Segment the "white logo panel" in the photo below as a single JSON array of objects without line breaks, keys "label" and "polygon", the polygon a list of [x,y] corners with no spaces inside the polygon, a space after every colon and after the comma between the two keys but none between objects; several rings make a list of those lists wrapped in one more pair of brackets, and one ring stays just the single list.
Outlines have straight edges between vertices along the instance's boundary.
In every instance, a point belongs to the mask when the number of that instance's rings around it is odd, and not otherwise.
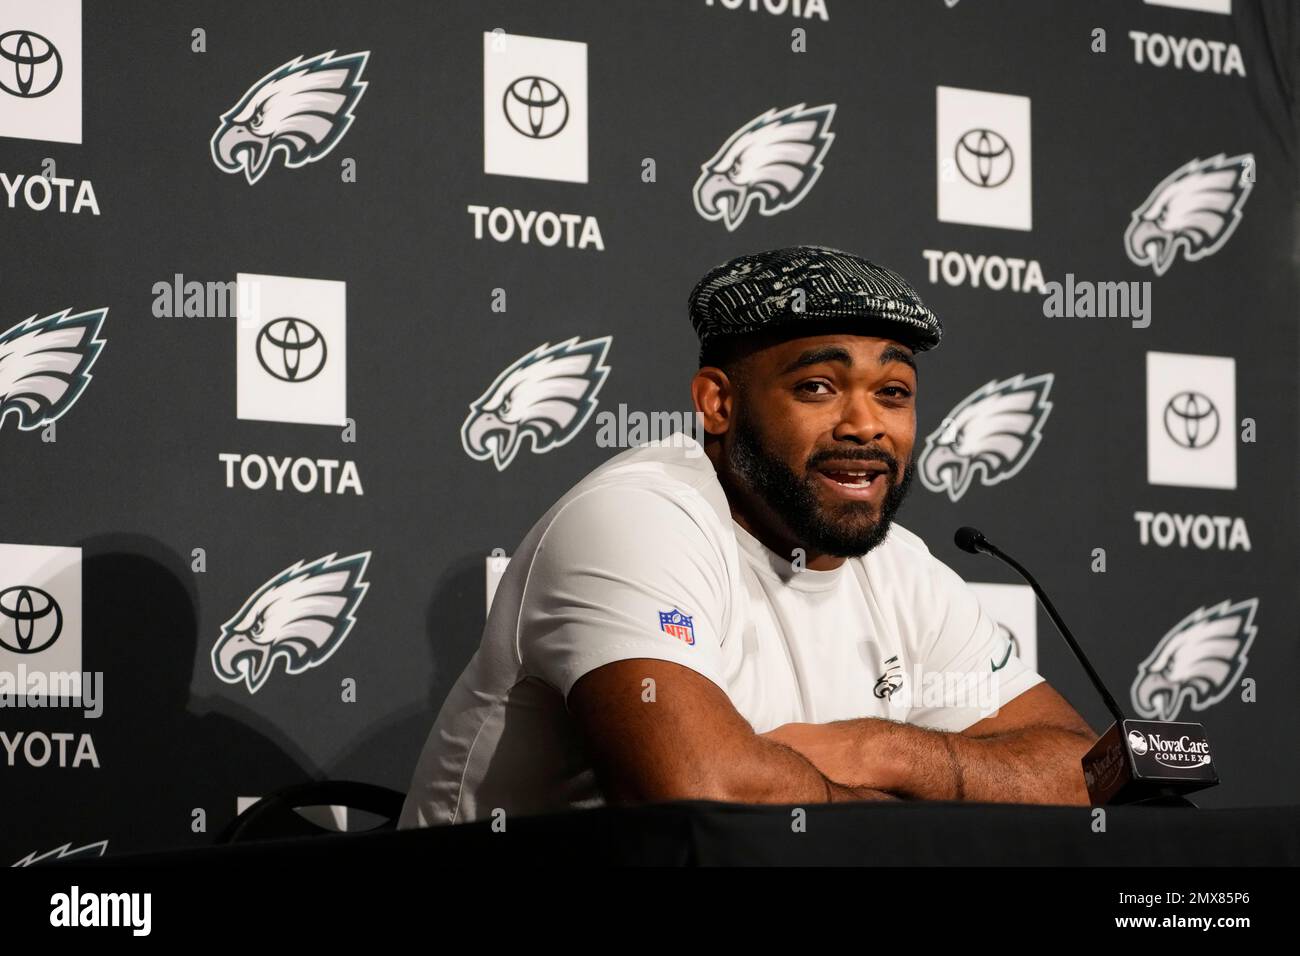
[{"label": "white logo panel", "polygon": [[587,44],[580,42],[485,32],[484,43],[484,173],[584,183],[588,182]]},{"label": "white logo panel", "polygon": [[1145,0],[1145,4],[1220,14],[1231,14],[1231,0]]},{"label": "white logo panel", "polygon": [[[82,552],[81,548],[10,544],[0,544],[0,671],[11,675],[56,672],[81,675],[82,669]],[[23,685],[15,675],[15,687],[21,696]]]},{"label": "white logo panel", "polygon": [[77,144],[82,143],[82,19],[81,0],[0,0],[0,136]]},{"label": "white logo panel", "polygon": [[239,419],[343,426],[346,416],[346,282],[240,273],[237,278],[237,415]]},{"label": "white logo panel", "polygon": [[1032,230],[1032,199],[1030,101],[1029,97],[940,86],[936,90],[936,155],[939,221],[1022,230]]},{"label": "white logo panel", "polygon": [[1147,352],[1147,425],[1148,483],[1158,485],[1236,489],[1236,461],[1235,358],[1226,357]]}]

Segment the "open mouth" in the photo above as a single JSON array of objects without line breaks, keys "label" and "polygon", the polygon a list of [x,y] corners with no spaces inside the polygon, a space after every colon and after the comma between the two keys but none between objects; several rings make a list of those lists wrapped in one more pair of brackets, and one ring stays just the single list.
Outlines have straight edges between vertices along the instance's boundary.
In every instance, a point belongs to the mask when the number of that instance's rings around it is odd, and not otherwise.
[{"label": "open mouth", "polygon": [[887,484],[888,467],[884,463],[876,461],[835,461],[824,463],[816,468],[817,473],[831,487],[854,498],[874,498]]},{"label": "open mouth", "polygon": [[826,471],[821,472],[839,484],[852,487],[867,487],[884,472],[852,471]]}]

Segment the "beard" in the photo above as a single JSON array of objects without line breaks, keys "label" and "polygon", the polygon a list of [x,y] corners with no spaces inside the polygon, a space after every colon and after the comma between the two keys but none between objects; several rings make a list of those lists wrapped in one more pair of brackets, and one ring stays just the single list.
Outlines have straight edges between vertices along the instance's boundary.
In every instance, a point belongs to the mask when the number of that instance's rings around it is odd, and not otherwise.
[{"label": "beard", "polygon": [[[805,474],[799,475],[784,462],[767,451],[757,430],[743,415],[736,420],[734,439],[728,459],[731,470],[782,519],[800,544],[815,552],[841,557],[863,556],[883,542],[895,515],[901,506],[909,490],[915,467],[909,462],[898,480],[898,459],[881,449],[859,446],[814,452],[807,462]],[[833,507],[824,506],[817,493],[817,479],[810,474],[818,462],[833,459],[848,459],[883,462],[890,471],[875,480],[888,480],[889,485],[876,517],[872,503],[860,501],[844,501]]]}]

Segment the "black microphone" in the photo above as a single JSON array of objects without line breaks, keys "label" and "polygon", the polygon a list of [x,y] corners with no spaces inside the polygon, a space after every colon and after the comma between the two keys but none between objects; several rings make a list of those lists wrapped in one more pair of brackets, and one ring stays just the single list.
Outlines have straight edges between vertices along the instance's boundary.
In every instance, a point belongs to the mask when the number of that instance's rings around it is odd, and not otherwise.
[{"label": "black microphone", "polygon": [[1195,723],[1130,719],[1125,716],[1039,583],[1025,568],[986,539],[979,530],[965,525],[957,530],[953,540],[960,549],[972,554],[986,553],[1003,561],[1027,581],[1052,621],[1088,675],[1115,721],[1082,760],[1083,774],[1093,805],[1140,803],[1160,803],[1195,806],[1181,795],[1219,784],[1202,724]]}]

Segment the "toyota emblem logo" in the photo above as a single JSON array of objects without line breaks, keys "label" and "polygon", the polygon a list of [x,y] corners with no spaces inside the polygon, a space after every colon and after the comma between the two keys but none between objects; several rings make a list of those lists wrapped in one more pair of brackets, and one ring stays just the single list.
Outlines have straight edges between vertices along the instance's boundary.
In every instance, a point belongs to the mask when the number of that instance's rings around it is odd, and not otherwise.
[{"label": "toyota emblem logo", "polygon": [[260,330],[256,342],[257,359],[267,373],[278,379],[288,382],[303,382],[315,377],[325,365],[327,354],[325,339],[317,327],[301,318],[281,317],[270,322]]},{"label": "toyota emblem logo", "polygon": [[1164,427],[1169,438],[1180,447],[1191,449],[1203,448],[1213,442],[1218,434],[1220,426],[1219,413],[1212,401],[1202,393],[1188,390],[1177,393],[1166,404],[1163,416]]},{"label": "toyota emblem logo", "polygon": [[[53,596],[40,588],[28,585],[18,585],[0,591],[0,617],[13,623],[0,628],[0,647],[19,654],[35,654],[52,645],[61,634],[63,621],[61,609]],[[35,640],[38,630],[44,635],[40,641]]]},{"label": "toyota emblem logo", "polygon": [[0,36],[0,88],[9,94],[23,98],[33,98],[42,96],[52,91],[58,84],[62,76],[62,61],[57,49],[48,39],[34,32],[23,30],[13,30]]},{"label": "toyota emblem logo", "polygon": [[1009,143],[997,132],[982,127],[967,131],[959,138],[954,151],[955,160],[960,173],[969,183],[982,188],[995,188],[1006,182],[1011,176],[1014,166],[1014,158]]},{"label": "toyota emblem logo", "polygon": [[553,137],[565,128],[569,117],[569,103],[563,91],[552,81],[536,76],[525,76],[515,80],[507,88],[503,98],[503,110],[507,121],[514,130],[529,138],[542,139]]}]

